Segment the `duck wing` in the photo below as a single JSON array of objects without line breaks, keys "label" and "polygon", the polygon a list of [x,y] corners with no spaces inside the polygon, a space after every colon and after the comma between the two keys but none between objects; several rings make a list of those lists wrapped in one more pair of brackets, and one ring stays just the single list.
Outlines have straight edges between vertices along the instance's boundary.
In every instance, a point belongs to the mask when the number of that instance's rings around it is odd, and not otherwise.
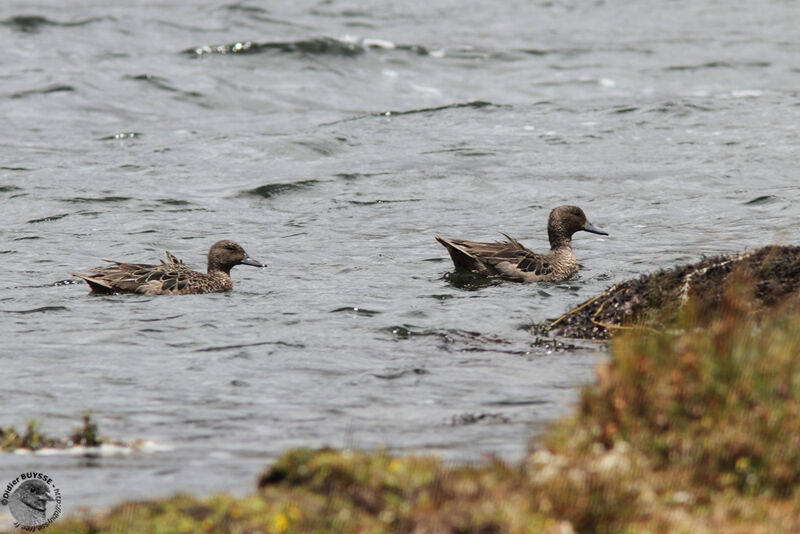
[{"label": "duck wing", "polygon": [[529,282],[548,278],[554,276],[556,267],[548,256],[532,252],[511,236],[503,234],[507,240],[490,243],[484,243],[453,239],[445,239],[435,235],[437,240],[447,248],[456,268],[476,271],[488,274],[500,275],[513,280]]},{"label": "duck wing", "polygon": [[[189,270],[180,260],[170,263],[163,262],[159,265],[133,264],[114,262],[113,266],[93,270],[88,275],[74,274],[85,280],[90,286],[93,292],[106,294],[113,293],[135,293],[151,295],[160,294],[176,294],[184,292],[188,286],[191,279],[202,274]],[[171,261],[174,257],[168,257]]]},{"label": "duck wing", "polygon": [[497,273],[514,280],[527,282],[538,281],[544,281],[556,275],[556,266],[547,255],[538,254],[526,249],[516,249],[507,248],[490,257],[485,258],[485,262],[492,266]]}]

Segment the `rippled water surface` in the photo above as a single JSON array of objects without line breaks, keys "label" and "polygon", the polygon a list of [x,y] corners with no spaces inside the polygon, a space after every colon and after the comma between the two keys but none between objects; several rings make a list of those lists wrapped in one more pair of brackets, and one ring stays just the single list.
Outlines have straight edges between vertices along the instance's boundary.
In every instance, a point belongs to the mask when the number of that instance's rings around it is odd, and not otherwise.
[{"label": "rippled water surface", "polygon": [[[62,456],[2,455],[0,481],[32,468],[48,472],[61,489],[66,509],[186,491],[247,493],[259,471],[287,446],[330,446],[425,451],[456,461],[474,461],[487,452],[518,461],[531,435],[568,410],[602,354],[593,349],[554,353],[535,346],[528,325],[560,314],[619,280],[707,255],[798,241],[799,8],[795,2],[640,1],[494,2],[193,2],[102,2],[4,2],[0,10],[0,117],[0,337],[1,427],[38,419],[47,434],[66,435],[90,408],[104,435],[121,441],[152,440],[168,450],[91,459]],[[433,234],[493,241],[506,231],[533,249],[547,249],[545,223],[551,207],[577,203],[609,237],[580,233],[572,243],[583,269],[566,283],[460,287],[443,278],[451,264]],[[154,264],[166,249],[201,270],[211,243],[231,238],[270,268],[237,267],[231,294],[176,297],[89,297],[87,285],[59,283],[108,259]]]}]

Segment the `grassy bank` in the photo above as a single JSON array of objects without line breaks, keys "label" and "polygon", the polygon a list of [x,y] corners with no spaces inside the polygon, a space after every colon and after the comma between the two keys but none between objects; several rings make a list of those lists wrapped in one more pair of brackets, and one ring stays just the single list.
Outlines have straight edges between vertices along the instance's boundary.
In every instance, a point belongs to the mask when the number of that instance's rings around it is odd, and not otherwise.
[{"label": "grassy bank", "polygon": [[222,494],[202,499],[186,496],[149,502],[125,503],[107,512],[58,521],[48,533],[146,532],[554,532],[717,532],[748,533],[800,532],[800,313],[785,311],[754,315],[748,307],[748,292],[737,292],[720,305],[725,311],[715,318],[685,313],[671,330],[659,333],[633,329],[613,339],[609,362],[598,368],[596,384],[584,389],[574,415],[556,425],[535,444],[523,465],[508,465],[498,461],[474,467],[452,467],[428,457],[395,457],[382,453],[295,450],[286,453],[262,475],[252,495],[238,500]]}]

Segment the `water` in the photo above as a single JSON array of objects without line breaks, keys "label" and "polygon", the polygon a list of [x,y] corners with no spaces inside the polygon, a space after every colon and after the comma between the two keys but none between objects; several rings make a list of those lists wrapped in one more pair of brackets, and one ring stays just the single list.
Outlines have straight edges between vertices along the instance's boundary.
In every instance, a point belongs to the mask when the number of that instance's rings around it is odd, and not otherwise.
[{"label": "water", "polygon": [[[46,434],[66,435],[90,408],[104,435],[123,441],[150,439],[170,450],[97,458],[13,455],[0,456],[0,481],[32,469],[48,472],[62,491],[66,510],[187,491],[247,493],[259,471],[288,446],[379,447],[436,454],[452,461],[473,461],[490,452],[515,462],[523,456],[528,438],[568,410],[603,354],[591,349],[556,354],[535,346],[527,325],[557,316],[616,281],[712,254],[798,241],[797,159],[800,78],[796,2],[447,2],[390,3],[314,2],[224,4],[192,1],[109,6],[94,2],[5,2],[0,10],[0,36],[7,45],[0,60],[0,255],[5,272],[0,281],[0,388],[5,407],[0,425],[24,426],[26,419],[39,419]],[[550,208],[567,202],[581,206],[594,224],[612,235],[576,234],[574,248],[583,269],[567,283],[522,286],[508,283],[470,291],[442,279],[451,264],[432,234],[492,241],[505,231],[535,250],[547,249],[545,223]],[[89,297],[86,285],[57,284],[108,259],[153,263],[168,250],[199,269],[212,242],[232,238],[270,269],[236,268],[231,294],[179,297]]]}]

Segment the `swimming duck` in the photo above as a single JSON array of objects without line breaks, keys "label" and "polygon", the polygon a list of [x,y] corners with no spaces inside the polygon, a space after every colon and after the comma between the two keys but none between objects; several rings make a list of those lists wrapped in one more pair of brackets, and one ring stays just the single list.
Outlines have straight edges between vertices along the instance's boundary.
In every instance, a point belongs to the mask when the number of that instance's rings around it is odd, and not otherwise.
[{"label": "swimming duck", "polygon": [[602,235],[609,235],[592,225],[579,207],[565,205],[553,209],[550,214],[548,224],[548,233],[551,249],[547,254],[537,254],[527,249],[515,239],[505,234],[507,241],[503,242],[486,243],[474,242],[456,239],[445,239],[436,234],[435,239],[447,249],[457,270],[467,270],[526,283],[560,281],[567,279],[579,268],[571,248],[571,238],[576,231],[585,231]]},{"label": "swimming duck", "polygon": [[93,293],[107,294],[134,293],[149,295],[159,295],[198,294],[230,291],[234,287],[230,275],[230,269],[239,264],[266,268],[266,265],[250,258],[241,246],[232,241],[222,240],[212,245],[208,253],[207,273],[202,273],[191,270],[185,264],[170,253],[166,251],[167,261],[157,265],[123,263],[112,261],[113,266],[93,270],[87,275],[72,273],[87,281]]}]

